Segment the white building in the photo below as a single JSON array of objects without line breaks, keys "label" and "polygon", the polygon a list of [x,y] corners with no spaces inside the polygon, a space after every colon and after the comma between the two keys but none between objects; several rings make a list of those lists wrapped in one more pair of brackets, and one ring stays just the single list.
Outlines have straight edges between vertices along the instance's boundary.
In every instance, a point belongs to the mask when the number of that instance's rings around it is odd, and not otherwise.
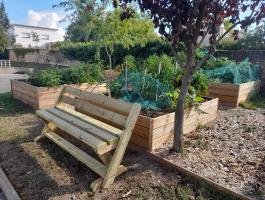
[{"label": "white building", "polygon": [[[203,41],[201,45],[203,47],[211,45],[210,44],[210,39],[211,35],[209,34],[207,34]],[[218,28],[218,37],[219,37],[225,33],[225,29],[224,24],[223,22]],[[198,41],[202,40],[201,39],[201,37],[200,37]]]},{"label": "white building", "polygon": [[[52,43],[60,41],[64,40],[63,39],[59,33],[58,29],[42,27],[26,25],[18,24],[12,24],[7,33],[15,38],[15,44],[19,45],[19,44],[26,48],[36,48],[34,47],[42,48],[46,48],[48,44],[46,43]],[[32,36],[34,35],[38,35],[36,40],[36,38]]]}]

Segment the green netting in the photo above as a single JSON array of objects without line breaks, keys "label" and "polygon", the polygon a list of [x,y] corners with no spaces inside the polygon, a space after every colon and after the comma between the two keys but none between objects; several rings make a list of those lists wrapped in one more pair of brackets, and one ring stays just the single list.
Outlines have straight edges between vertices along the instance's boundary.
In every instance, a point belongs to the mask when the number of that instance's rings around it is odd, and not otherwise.
[{"label": "green netting", "polygon": [[259,67],[258,65],[254,65],[249,62],[248,59],[247,59],[242,62],[238,64],[236,62],[232,62],[220,68],[209,70],[202,69],[203,74],[204,73],[211,79],[217,80],[218,82],[225,83],[231,83],[238,84],[259,80]]},{"label": "green netting", "polygon": [[127,72],[127,76],[125,72],[116,79],[111,83],[111,92],[114,97],[123,99],[125,101],[137,103],[141,104],[143,108],[148,109],[154,110],[158,110],[170,107],[170,101],[166,95],[166,93],[171,91],[169,86],[160,82],[159,80],[153,78],[149,75],[146,75],[140,72]]}]

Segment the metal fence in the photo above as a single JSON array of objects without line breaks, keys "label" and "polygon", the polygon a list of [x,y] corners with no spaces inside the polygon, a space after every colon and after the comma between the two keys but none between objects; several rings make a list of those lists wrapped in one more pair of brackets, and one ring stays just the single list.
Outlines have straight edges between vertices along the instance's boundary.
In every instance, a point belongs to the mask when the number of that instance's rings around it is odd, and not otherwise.
[{"label": "metal fence", "polygon": [[11,63],[10,60],[0,60],[0,68],[4,68],[11,67]]}]

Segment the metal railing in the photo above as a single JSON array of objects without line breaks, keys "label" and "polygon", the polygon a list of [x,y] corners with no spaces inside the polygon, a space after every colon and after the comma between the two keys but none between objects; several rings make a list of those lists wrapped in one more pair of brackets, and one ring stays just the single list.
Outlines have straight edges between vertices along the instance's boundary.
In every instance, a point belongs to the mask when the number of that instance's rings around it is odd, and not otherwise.
[{"label": "metal railing", "polygon": [[4,68],[11,67],[11,61],[9,60],[0,60],[0,68]]}]

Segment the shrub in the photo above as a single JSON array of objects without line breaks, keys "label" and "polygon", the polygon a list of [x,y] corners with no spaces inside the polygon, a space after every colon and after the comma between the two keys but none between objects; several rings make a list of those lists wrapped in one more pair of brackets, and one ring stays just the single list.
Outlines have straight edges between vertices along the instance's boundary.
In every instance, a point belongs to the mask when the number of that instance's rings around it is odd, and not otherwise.
[{"label": "shrub", "polygon": [[[166,83],[172,86],[175,75],[175,73],[179,70],[177,69],[176,71],[176,63],[175,58],[167,56],[167,55],[164,54],[160,56],[156,55],[154,55],[150,56],[142,62],[141,66],[142,66],[140,70],[142,71],[147,70],[147,73],[151,75],[153,77],[159,79],[162,83]],[[159,66],[161,66],[160,70],[160,74],[159,71]]]},{"label": "shrub", "polygon": [[47,69],[49,70],[44,70],[37,73],[35,77],[33,79],[33,84],[39,87],[53,87],[61,85],[61,76],[62,78],[60,71],[57,69]]},{"label": "shrub", "polygon": [[193,86],[196,92],[196,96],[197,95],[201,96],[206,95],[208,88],[209,81],[208,76],[201,72],[196,72],[193,76],[191,84],[192,88]]},{"label": "shrub", "polygon": [[47,87],[51,87],[58,86],[64,84],[74,84],[89,83],[93,83],[98,82],[102,80],[102,67],[100,63],[95,63],[91,64],[85,63],[81,63],[81,64],[69,67],[70,68],[60,69],[50,69],[41,71],[37,73],[33,79],[32,83],[37,86]]},{"label": "shrub", "polygon": [[[159,40],[149,41],[144,47],[140,44],[133,47],[134,48],[127,49],[119,45],[115,45],[113,54],[112,58],[113,66],[121,65],[124,61],[124,57],[130,55],[140,60],[143,60],[153,54],[160,55],[167,54],[165,55],[173,56],[170,45],[168,42],[163,41]],[[91,42],[86,42],[82,43],[80,42],[76,43],[70,42],[62,42],[57,45],[60,50],[68,59],[72,60],[76,60],[84,62],[96,62],[95,58],[95,54],[99,52],[101,61],[104,66],[108,65],[109,61],[104,48],[98,46],[98,44]]]},{"label": "shrub", "polygon": [[62,77],[62,81],[60,81],[64,84],[75,84],[88,83],[92,83],[103,80],[102,79],[102,74],[101,65],[97,63],[90,64],[86,63],[81,63],[81,64],[73,66],[70,67],[61,71]]}]

